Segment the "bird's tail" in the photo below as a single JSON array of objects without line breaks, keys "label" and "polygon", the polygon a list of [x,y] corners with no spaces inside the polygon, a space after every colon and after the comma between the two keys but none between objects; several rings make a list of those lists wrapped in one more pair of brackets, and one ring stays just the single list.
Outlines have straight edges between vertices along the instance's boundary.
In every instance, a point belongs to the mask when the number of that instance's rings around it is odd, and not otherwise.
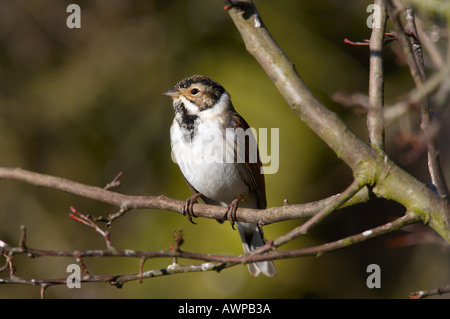
[{"label": "bird's tail", "polygon": [[[252,250],[264,245],[264,239],[262,229],[258,225],[249,223],[240,222],[236,222],[241,238],[244,251],[245,254],[247,254]],[[269,277],[274,277],[276,274],[276,269],[274,265],[273,261],[260,261],[262,262],[249,263],[247,264],[249,271],[252,276],[257,277],[261,272],[265,275]]]}]

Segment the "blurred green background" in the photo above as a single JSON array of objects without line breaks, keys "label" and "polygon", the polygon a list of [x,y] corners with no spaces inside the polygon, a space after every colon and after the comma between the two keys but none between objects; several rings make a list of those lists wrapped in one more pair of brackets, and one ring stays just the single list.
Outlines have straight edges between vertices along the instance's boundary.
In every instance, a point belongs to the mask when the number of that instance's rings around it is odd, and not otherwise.
[{"label": "blurred green background", "polygon": [[[171,100],[161,94],[183,78],[195,74],[208,75],[222,84],[230,93],[236,108],[253,128],[280,128],[280,165],[277,174],[266,175],[268,206],[280,206],[286,198],[291,203],[311,202],[342,191],[352,180],[352,173],[293,113],[255,60],[248,54],[221,1],[190,0],[168,1],[109,0],[77,1],[81,8],[81,29],[68,29],[66,7],[74,1],[50,0],[0,1],[0,166],[22,168],[103,187],[122,171],[120,192],[135,195],[163,195],[184,200],[191,194],[170,155],[169,130],[173,117]],[[427,233],[428,242],[392,247],[396,239],[405,231],[319,257],[275,261],[279,274],[273,279],[251,277],[243,265],[220,272],[182,274],[129,283],[118,289],[105,283],[83,284],[80,290],[56,285],[46,290],[46,298],[403,298],[413,291],[441,286],[450,282],[449,250],[434,242],[433,234]],[[365,118],[333,102],[330,96],[337,91],[367,93],[368,79],[368,48],[344,44],[344,38],[357,41],[370,38],[370,30],[366,25],[368,1],[332,0],[313,1],[259,0],[256,4],[266,25],[305,81],[320,100],[340,115],[361,138],[366,140]],[[12,245],[18,244],[21,224],[28,227],[28,246],[43,249],[77,250],[105,248],[102,238],[92,230],[68,217],[69,207],[74,206],[81,212],[99,216],[115,212],[116,208],[53,190],[11,181],[0,181],[0,239]],[[114,246],[121,249],[152,250],[168,249],[174,230],[182,227],[185,239],[184,250],[222,254],[242,254],[239,236],[227,223],[221,225],[213,220],[199,219],[194,226],[179,214],[164,211],[140,210],[130,212],[113,224],[111,240]],[[283,249],[291,249],[324,243],[374,227],[402,214],[404,209],[399,205],[379,200],[335,213],[308,235],[286,245]],[[393,43],[386,47],[386,103],[391,104],[413,87],[407,68],[396,53],[399,44]],[[66,266],[76,261],[71,258],[31,258],[16,256],[17,275],[29,278],[59,278],[67,276]],[[412,159],[404,156],[410,147],[393,143],[400,127],[395,123],[387,128],[387,152],[406,169],[428,184],[426,156],[422,153]],[[116,258],[85,258],[85,262],[92,274],[122,274],[138,272],[139,261]],[[0,298],[39,298],[39,287],[1,285]],[[366,267],[373,262],[381,266],[381,289],[368,289]],[[264,227],[266,238],[273,239],[303,222],[290,221]],[[448,125],[444,125],[440,145],[446,176],[450,178]],[[166,267],[172,260],[146,260],[144,270]]]}]

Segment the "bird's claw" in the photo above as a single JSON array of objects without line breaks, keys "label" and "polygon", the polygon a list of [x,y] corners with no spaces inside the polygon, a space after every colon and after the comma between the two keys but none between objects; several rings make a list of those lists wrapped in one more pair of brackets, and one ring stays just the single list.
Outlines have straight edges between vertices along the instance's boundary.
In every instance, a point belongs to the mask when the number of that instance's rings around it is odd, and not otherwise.
[{"label": "bird's claw", "polygon": [[197,201],[197,200],[201,195],[202,197],[201,193],[197,193],[193,195],[186,200],[182,208],[181,213],[186,216],[187,216],[188,220],[193,224],[197,224],[193,221],[192,217],[196,217],[193,210],[193,206]]},{"label": "bird's claw", "polygon": [[236,219],[236,213],[238,206],[239,202],[241,201],[243,197],[240,195],[239,197],[234,200],[230,203],[224,216],[223,215],[223,220],[229,220],[234,231],[234,226]]}]

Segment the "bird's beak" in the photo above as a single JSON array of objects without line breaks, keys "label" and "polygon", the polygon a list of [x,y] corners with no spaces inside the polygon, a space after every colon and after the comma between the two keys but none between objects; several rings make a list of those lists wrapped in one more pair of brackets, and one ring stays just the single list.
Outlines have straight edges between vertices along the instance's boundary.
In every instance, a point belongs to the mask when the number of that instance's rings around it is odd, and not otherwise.
[{"label": "bird's beak", "polygon": [[168,90],[163,93],[163,95],[164,95],[168,96],[172,98],[176,98],[180,95],[178,91],[174,88],[172,88]]}]

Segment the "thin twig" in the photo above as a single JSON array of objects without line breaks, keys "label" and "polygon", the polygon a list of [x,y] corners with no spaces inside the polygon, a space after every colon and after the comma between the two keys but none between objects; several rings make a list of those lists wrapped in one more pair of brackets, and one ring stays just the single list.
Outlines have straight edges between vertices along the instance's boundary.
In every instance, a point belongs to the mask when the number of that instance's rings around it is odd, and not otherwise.
[{"label": "thin twig", "polygon": [[40,297],[41,299],[45,299],[45,292],[46,288],[50,285],[46,283],[41,283],[40,286],[41,286],[40,293]]},{"label": "thin twig", "polygon": [[387,17],[386,6],[384,0],[375,0],[374,3],[376,9],[374,15],[376,21],[373,25],[370,41],[370,57],[369,62],[370,66],[369,73],[369,90],[368,94],[369,98],[369,105],[367,117],[367,126],[369,133],[370,144],[380,150],[384,150],[384,122],[383,118],[384,98],[384,80],[383,57],[383,53],[385,29]]},{"label": "thin twig", "polygon": [[390,106],[385,109],[384,115],[386,126],[388,126],[395,120],[399,118],[410,110],[412,106],[417,106],[427,96],[431,94],[438,89],[444,79],[445,70],[439,70],[429,77],[420,88],[415,87],[403,98],[398,102]]},{"label": "thin twig", "polygon": [[138,283],[142,283],[143,269],[144,264],[146,260],[145,256],[144,258],[143,256],[140,260],[139,267],[139,272]]},{"label": "thin twig", "polygon": [[120,178],[123,174],[123,172],[119,172],[113,180],[113,181],[107,184],[104,188],[104,189],[108,190],[113,188],[117,188],[121,186]]},{"label": "thin twig", "polygon": [[[416,86],[420,91],[426,78],[421,49],[420,40],[416,29],[414,17],[414,12],[412,8],[406,8],[406,27],[404,32],[399,16],[400,10],[394,6],[391,0],[386,0],[387,4],[396,34],[403,49],[404,54],[409,67],[410,72]],[[449,191],[439,160],[439,153],[434,135],[428,134],[428,130],[432,127],[431,122],[432,122],[430,112],[429,102],[427,97],[420,103],[421,123],[420,127],[426,136],[430,136],[427,140],[428,154],[428,166],[432,183],[436,188],[439,195],[443,200],[449,199]],[[409,34],[409,41],[405,34],[405,33]],[[447,212],[447,219],[449,217]]]},{"label": "thin twig", "polygon": [[[35,257],[52,256],[56,257],[73,256],[79,259],[83,257],[106,257],[140,258],[139,272],[134,274],[114,275],[91,275],[80,278],[80,283],[107,282],[119,288],[126,282],[135,281],[142,282],[143,279],[188,272],[220,271],[223,269],[242,264],[267,260],[271,260],[302,257],[314,255],[318,256],[347,247],[351,245],[361,243],[372,238],[397,230],[405,226],[421,221],[420,216],[414,213],[408,213],[393,221],[366,231],[332,242],[317,246],[293,250],[271,252],[267,254],[257,255],[231,256],[195,253],[178,250],[160,251],[106,250],[68,251],[47,250],[11,248],[10,254],[31,254]],[[0,278],[0,284],[8,284],[39,285],[41,289],[41,296],[43,299],[45,289],[50,286],[66,284],[67,278],[51,279],[25,279],[13,275],[12,255],[9,259],[11,273],[10,278]],[[147,258],[176,257],[181,258],[206,261],[200,264],[181,265],[174,262],[165,268],[143,271],[143,263]]]},{"label": "thin twig", "polygon": [[109,231],[105,231],[101,229],[98,225],[87,216],[77,211],[74,207],[70,207],[71,213],[68,215],[72,218],[92,228],[97,232],[104,238],[106,245],[108,249],[112,249],[113,248],[109,237],[110,233]]},{"label": "thin twig", "polygon": [[369,46],[370,41],[366,39],[363,40],[363,42],[353,41],[350,40],[346,38],[344,39],[344,43],[356,46]]},{"label": "thin twig", "polygon": [[20,248],[25,249],[26,249],[26,226],[22,225],[21,228],[21,235],[19,245]]},{"label": "thin twig", "polygon": [[296,238],[307,233],[310,229],[316,225],[332,212],[342,205],[347,201],[363,187],[366,185],[357,180],[355,180],[344,192],[335,197],[333,201],[318,213],[309,219],[304,223],[285,234],[271,241],[265,245],[251,251],[251,255],[255,255],[268,252],[274,248],[279,247]]},{"label": "thin twig", "polygon": [[450,285],[446,285],[448,286],[433,289],[431,290],[424,290],[412,292],[409,297],[412,299],[423,299],[432,296],[441,295],[445,294],[450,293]]},{"label": "thin twig", "polygon": [[342,205],[347,201],[363,187],[366,186],[358,180],[354,180],[352,183],[345,191],[335,198],[333,202],[323,209],[317,214],[312,217],[305,222],[288,233],[278,238],[273,241],[273,246],[278,247],[299,236],[307,233],[310,229],[316,225],[326,217],[332,212]]},{"label": "thin twig", "polygon": [[429,36],[425,33],[423,25],[423,23],[419,17],[415,16],[415,23],[419,37],[421,40],[421,42],[428,53],[432,62],[433,63],[436,70],[440,70],[445,67],[444,59],[434,43],[432,41]]},{"label": "thin twig", "polygon": [[89,277],[90,275],[90,273],[86,266],[86,265],[82,259],[81,255],[79,254],[76,255],[76,260],[80,266],[80,267],[83,272],[85,276]]},{"label": "thin twig", "polygon": [[414,9],[412,8],[406,8],[406,15],[405,34],[408,36],[411,48],[412,53],[416,63],[417,69],[423,83],[426,79],[425,69],[422,51],[422,47],[416,27]]},{"label": "thin twig", "polygon": [[247,262],[256,262],[270,259],[270,260],[290,258],[295,258],[309,256],[320,256],[326,253],[338,250],[356,244],[361,243],[365,241],[397,230],[414,223],[420,222],[420,218],[417,214],[408,212],[404,216],[400,217],[393,221],[362,232],[357,234],[353,235],[331,242],[316,246],[286,251],[275,251],[262,255],[251,255],[244,260]]}]

